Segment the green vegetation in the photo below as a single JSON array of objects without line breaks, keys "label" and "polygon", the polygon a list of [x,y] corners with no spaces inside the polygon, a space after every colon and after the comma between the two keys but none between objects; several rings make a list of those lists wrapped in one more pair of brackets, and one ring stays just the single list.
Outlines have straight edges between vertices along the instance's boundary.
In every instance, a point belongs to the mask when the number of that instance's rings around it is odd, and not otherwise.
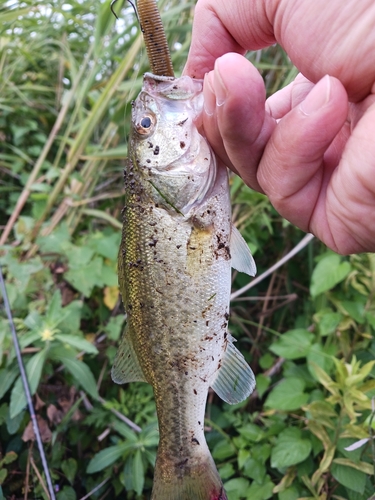
[{"label": "green vegetation", "polygon": [[[109,374],[124,321],[117,283],[116,260],[121,230],[122,182],[131,99],[138,93],[148,61],[135,18],[127,4],[116,4],[120,22],[111,15],[108,1],[8,0],[0,9],[0,224],[3,231],[0,261],[6,275],[7,286],[53,481],[58,488],[57,499],[149,499],[158,435],[151,387],[140,382],[121,387],[112,383]],[[275,274],[232,302],[231,329],[257,377],[257,390],[249,400],[233,407],[223,403],[212,392],[208,396],[206,437],[231,500],[309,500],[361,500],[371,498],[375,490],[375,380],[375,255],[364,255],[342,258],[315,241]],[[0,318],[0,499],[47,499],[45,481],[24,398],[7,320],[2,310]],[[231,183],[234,219],[255,254],[259,275],[302,239],[302,233],[281,219],[264,196],[254,193],[233,176]],[[181,71],[189,48],[194,1],[159,0],[177,74]],[[264,76],[269,95],[289,82],[297,73],[278,46],[248,55]],[[234,291],[248,283],[246,275],[235,275]],[[130,419],[130,426],[121,419],[121,414]]]}]

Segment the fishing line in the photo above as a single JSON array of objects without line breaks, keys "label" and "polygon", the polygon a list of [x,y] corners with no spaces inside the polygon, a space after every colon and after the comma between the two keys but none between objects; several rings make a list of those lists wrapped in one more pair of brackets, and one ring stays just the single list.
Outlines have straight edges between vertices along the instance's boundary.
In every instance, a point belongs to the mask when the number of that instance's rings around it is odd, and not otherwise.
[{"label": "fishing line", "polygon": [[8,318],[17,359],[24,390],[36,440],[44,471],[50,496],[50,500],[56,500],[53,485],[50,474],[44,450],[35,412],[28,380],[22,357],[20,346],[14,324],[13,318],[7,293],[1,265],[0,266],[0,284],[6,313]]}]

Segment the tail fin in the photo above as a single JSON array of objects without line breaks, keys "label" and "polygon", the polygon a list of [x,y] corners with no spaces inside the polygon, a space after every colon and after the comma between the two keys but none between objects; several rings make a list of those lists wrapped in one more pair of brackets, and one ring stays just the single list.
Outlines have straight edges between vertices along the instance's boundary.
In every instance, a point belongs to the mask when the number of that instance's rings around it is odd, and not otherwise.
[{"label": "tail fin", "polygon": [[152,491],[151,500],[228,500],[223,485],[211,455],[209,454],[205,462],[197,464],[193,467],[189,466],[188,459],[176,465],[171,469],[165,470],[165,464],[156,463],[155,469],[153,490]]}]

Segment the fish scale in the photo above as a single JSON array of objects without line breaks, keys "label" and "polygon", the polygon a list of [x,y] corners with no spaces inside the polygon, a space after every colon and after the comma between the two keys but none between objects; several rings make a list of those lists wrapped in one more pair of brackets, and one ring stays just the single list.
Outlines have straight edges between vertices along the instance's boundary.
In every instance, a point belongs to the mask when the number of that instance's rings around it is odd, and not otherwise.
[{"label": "fish scale", "polygon": [[256,269],[246,243],[232,225],[227,168],[217,161],[206,140],[198,131],[196,124],[202,107],[202,82],[188,78],[168,79],[149,74],[145,76],[143,89],[133,106],[128,165],[125,172],[125,207],[123,213],[123,231],[118,264],[120,289],[127,314],[127,326],[119,347],[112,372],[113,379],[119,383],[141,380],[150,383],[154,390],[160,434],[152,496],[152,500],[226,500],[222,484],[204,437],[204,414],[207,395],[210,385],[226,402],[233,403],[243,400],[254,389],[254,377],[244,358],[234,346],[228,330],[231,266],[250,273]]}]

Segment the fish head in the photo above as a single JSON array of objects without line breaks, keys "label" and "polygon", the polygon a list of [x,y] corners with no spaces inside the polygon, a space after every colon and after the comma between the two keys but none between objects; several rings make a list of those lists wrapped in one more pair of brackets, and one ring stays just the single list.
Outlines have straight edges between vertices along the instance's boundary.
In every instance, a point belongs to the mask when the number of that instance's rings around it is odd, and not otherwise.
[{"label": "fish head", "polygon": [[203,107],[202,80],[194,80],[187,76],[176,78],[161,77],[146,73],[141,92],[133,103],[132,116],[132,129],[130,138],[129,153],[133,167],[137,171],[146,192],[154,201],[172,213],[187,214],[191,208],[200,204],[215,184],[216,164],[215,157],[206,139],[198,132],[200,117]]}]

